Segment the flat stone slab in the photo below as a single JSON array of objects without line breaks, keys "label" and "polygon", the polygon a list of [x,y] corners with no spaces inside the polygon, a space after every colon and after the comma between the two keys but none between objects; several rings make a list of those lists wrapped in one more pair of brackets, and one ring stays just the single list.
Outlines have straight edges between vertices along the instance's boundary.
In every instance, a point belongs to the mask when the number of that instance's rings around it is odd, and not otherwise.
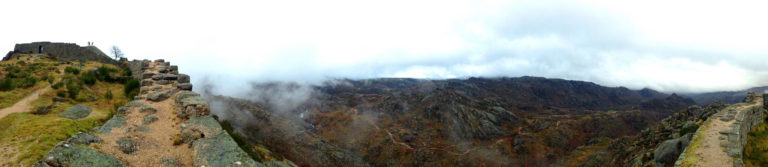
[{"label": "flat stone slab", "polygon": [[67,118],[75,120],[81,119],[86,117],[93,111],[88,107],[84,105],[78,104],[74,106],[61,113],[57,114],[58,117]]}]

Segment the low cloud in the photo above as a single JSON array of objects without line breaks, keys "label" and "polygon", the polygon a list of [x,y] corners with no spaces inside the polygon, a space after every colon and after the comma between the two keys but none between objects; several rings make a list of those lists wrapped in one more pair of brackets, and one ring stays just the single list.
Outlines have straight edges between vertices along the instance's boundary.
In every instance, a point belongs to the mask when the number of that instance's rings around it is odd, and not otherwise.
[{"label": "low cloud", "polygon": [[[638,89],[646,87],[666,92],[698,92],[741,89],[768,84],[768,67],[763,59],[767,56],[768,24],[761,20],[768,12],[760,8],[765,2],[736,3],[732,2],[668,1],[619,2],[609,1],[400,1],[364,2],[334,0],[328,1],[227,2],[218,3],[172,2],[153,3],[150,7],[137,3],[99,2],[91,5],[62,8],[60,2],[1,2],[2,6],[34,6],[44,12],[29,13],[28,17],[15,17],[2,19],[16,25],[35,25],[38,20],[26,18],[47,18],[53,13],[71,13],[92,19],[51,19],[50,25],[58,25],[55,29],[45,26],[8,26],[1,32],[0,46],[10,50],[14,43],[43,40],[85,43],[94,40],[99,48],[119,45],[129,58],[143,59],[163,58],[181,66],[180,71],[191,75],[196,84],[206,77],[222,86],[218,91],[227,94],[236,94],[239,88],[250,87],[252,82],[270,82],[274,81],[318,84],[330,79],[341,78],[360,79],[386,77],[444,78],[537,76],[589,81],[608,86],[623,86]],[[24,12],[22,7],[0,11],[4,17]],[[92,24],[92,20],[116,20],[114,24]],[[184,8],[173,8],[182,3]]]}]

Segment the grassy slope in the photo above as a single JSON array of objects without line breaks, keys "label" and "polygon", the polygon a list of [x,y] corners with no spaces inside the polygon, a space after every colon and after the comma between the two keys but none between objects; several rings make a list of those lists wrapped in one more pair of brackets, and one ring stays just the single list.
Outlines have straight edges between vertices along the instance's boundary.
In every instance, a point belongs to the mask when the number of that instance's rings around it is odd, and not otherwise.
[{"label": "grassy slope", "polygon": [[[14,153],[15,159],[9,163],[13,166],[29,166],[33,162],[39,159],[53,147],[57,143],[66,139],[70,136],[80,132],[86,132],[99,125],[103,124],[114,111],[115,104],[119,105],[128,101],[123,94],[123,85],[118,83],[110,83],[97,81],[97,83],[87,87],[93,91],[83,90],[80,92],[99,97],[99,100],[90,102],[77,102],[73,100],[69,102],[58,102],[54,104],[52,100],[56,95],[56,91],[66,90],[66,88],[61,88],[45,92],[36,100],[32,102],[33,108],[49,105],[55,106],[50,113],[43,115],[35,115],[28,112],[11,114],[0,120],[0,147],[5,146],[16,147],[17,153]],[[82,104],[88,106],[93,109],[93,113],[86,118],[79,120],[74,120],[56,117],[57,114],[76,104]],[[94,62],[86,62],[84,69],[90,69],[102,65]],[[114,99],[110,100],[103,97],[109,89],[114,95]],[[62,71],[66,65],[59,65],[57,68]],[[55,77],[59,78],[61,76],[56,73]],[[41,82],[42,83],[47,86],[48,82]],[[27,95],[18,95],[22,98]]]},{"label": "grassy slope", "polygon": [[768,166],[768,124],[764,123],[758,125],[752,128],[748,135],[747,139],[747,143],[744,152],[744,161],[746,166]]}]

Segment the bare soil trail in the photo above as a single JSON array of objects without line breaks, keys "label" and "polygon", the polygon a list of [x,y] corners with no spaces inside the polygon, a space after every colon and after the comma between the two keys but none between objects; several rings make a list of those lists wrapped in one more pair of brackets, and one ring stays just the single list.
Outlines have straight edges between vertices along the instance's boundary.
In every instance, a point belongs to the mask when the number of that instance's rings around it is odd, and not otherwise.
[{"label": "bare soil trail", "polygon": [[759,105],[762,100],[756,100],[756,103],[741,104],[737,104],[732,107],[729,107],[720,111],[707,121],[705,125],[706,129],[701,134],[704,136],[701,136],[702,145],[693,152],[698,156],[698,162],[693,166],[702,167],[718,167],[733,166],[733,158],[724,151],[728,148],[719,145],[726,139],[721,139],[721,135],[725,138],[729,137],[720,133],[721,131],[730,130],[732,124],[736,122],[736,119],[731,119],[727,121],[720,120],[721,117],[726,117],[731,111],[735,116],[740,112],[744,112],[752,107]]},{"label": "bare soil trail", "polygon": [[1,119],[8,115],[13,113],[24,112],[28,111],[32,108],[30,103],[35,100],[38,99],[39,95],[51,89],[50,85],[46,87],[38,90],[34,92],[28,96],[11,106],[6,108],[0,109],[0,119]]},{"label": "bare soil trail", "polygon": [[[181,131],[181,120],[176,117],[172,97],[161,101],[152,101],[144,99],[136,101],[157,108],[156,112],[146,113],[142,113],[139,107],[134,107],[128,108],[129,112],[124,117],[127,123],[121,128],[114,128],[111,133],[105,134],[96,134],[105,141],[93,145],[97,151],[113,156],[130,166],[163,166],[161,160],[169,158],[174,159],[182,166],[192,166],[193,162],[192,148],[185,145],[174,145],[173,137]],[[137,147],[136,152],[129,154],[121,152],[117,143],[118,140],[124,137],[136,141]],[[159,119],[149,124],[142,123],[142,118],[149,114],[155,115]],[[161,87],[161,89],[149,90],[147,94],[174,88],[170,85],[162,85],[156,84],[151,87]],[[145,72],[156,72],[155,68],[163,63],[151,62],[149,68]],[[140,131],[138,127],[145,127],[149,129],[148,131]]]}]

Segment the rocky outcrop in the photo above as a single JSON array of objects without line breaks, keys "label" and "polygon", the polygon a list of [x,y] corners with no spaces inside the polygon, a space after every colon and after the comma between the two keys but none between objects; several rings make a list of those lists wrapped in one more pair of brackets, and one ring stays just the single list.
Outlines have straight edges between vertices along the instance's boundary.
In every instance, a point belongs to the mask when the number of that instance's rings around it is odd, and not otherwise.
[{"label": "rocky outcrop", "polygon": [[61,113],[60,113],[56,115],[63,118],[67,118],[75,120],[81,119],[86,117],[93,111],[88,107],[84,105],[78,104],[74,106]]},{"label": "rocky outcrop", "polygon": [[220,133],[211,137],[200,139],[193,142],[194,158],[194,162],[195,166],[264,166],[250,158],[243,150],[239,148],[237,144],[230,136],[225,133]]},{"label": "rocky outcrop", "polygon": [[[34,43],[16,44],[13,53],[22,54],[40,53],[39,52],[42,48],[42,52],[60,60],[71,61],[96,61],[101,63],[110,64],[117,64],[118,62],[110,57],[94,46],[88,46],[82,47],[76,44],[72,43],[63,43],[41,42],[32,42]],[[14,54],[10,54],[3,58],[3,61],[13,58]]]}]

